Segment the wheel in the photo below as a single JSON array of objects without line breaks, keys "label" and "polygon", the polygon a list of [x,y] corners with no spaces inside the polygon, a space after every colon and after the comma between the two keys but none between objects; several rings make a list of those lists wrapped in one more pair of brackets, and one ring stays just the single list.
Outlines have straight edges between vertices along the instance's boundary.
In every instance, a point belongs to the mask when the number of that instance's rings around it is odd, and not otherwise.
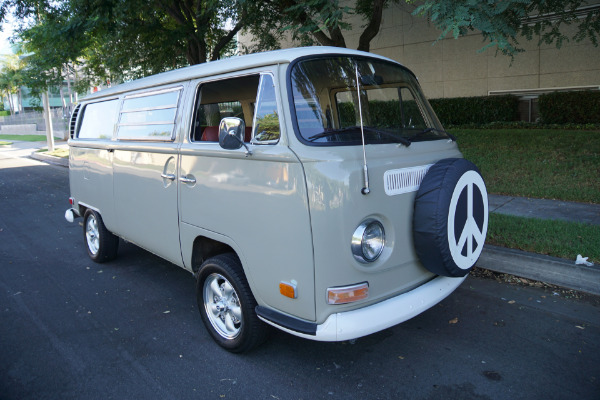
[{"label": "wheel", "polygon": [[438,162],[431,167],[424,178],[416,195],[413,219],[413,237],[416,252],[422,264],[430,271],[436,274],[451,277],[463,277],[472,269],[482,252],[487,231],[488,219],[488,199],[485,184],[476,166],[465,159],[445,159]]},{"label": "wheel", "polygon": [[258,317],[255,311],[256,303],[245,278],[241,264],[236,254],[227,253],[216,256],[205,261],[199,270],[196,289],[198,306],[204,324],[215,341],[229,352],[240,353],[248,351],[262,343],[267,338],[268,328]]},{"label": "wheel", "polygon": [[97,263],[101,263],[113,260],[117,254],[119,241],[118,237],[111,233],[105,226],[99,213],[93,210],[89,209],[84,213],[83,232],[88,254],[91,259]]}]

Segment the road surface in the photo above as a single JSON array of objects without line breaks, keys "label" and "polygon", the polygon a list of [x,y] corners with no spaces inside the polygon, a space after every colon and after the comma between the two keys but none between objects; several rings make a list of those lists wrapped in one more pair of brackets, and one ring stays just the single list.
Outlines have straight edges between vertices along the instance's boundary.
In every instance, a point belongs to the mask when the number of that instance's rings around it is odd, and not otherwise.
[{"label": "road surface", "polygon": [[189,273],[133,245],[122,241],[118,260],[101,266],[88,260],[78,219],[72,225],[64,220],[68,196],[68,169],[15,156],[15,152],[0,150],[0,399],[473,399],[600,399],[600,309],[597,297],[579,300],[538,288],[501,284],[493,280],[470,277],[450,298],[406,323],[352,342],[318,343],[275,331],[268,343],[247,355],[233,355],[217,347],[203,327],[196,305],[194,279]]}]

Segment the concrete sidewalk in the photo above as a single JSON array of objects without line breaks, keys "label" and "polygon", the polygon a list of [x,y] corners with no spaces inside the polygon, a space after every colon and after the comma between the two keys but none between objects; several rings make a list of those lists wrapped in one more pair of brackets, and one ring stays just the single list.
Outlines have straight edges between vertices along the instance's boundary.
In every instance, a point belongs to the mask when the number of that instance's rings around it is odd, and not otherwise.
[{"label": "concrete sidewalk", "polygon": [[[600,296],[600,265],[595,265],[590,267],[583,265],[575,265],[575,253],[572,260],[568,260],[511,249],[496,246],[486,245],[481,256],[476,265],[481,268],[489,269],[495,272],[504,273],[518,276]],[[533,218],[578,222],[595,225],[600,225],[600,205],[540,199],[494,195],[489,195],[489,211],[495,213]],[[15,142],[10,146],[0,147],[2,151],[11,151],[11,156],[20,157],[29,157],[39,160],[68,167],[68,160],[37,153],[38,149],[47,147],[45,142]],[[56,147],[63,147],[67,146],[66,142],[56,142]]]},{"label": "concrete sidewalk", "polygon": [[[45,141],[35,142],[9,140],[13,143],[9,145],[0,145],[0,151],[10,157],[30,158],[41,161],[63,166],[68,168],[68,159],[51,156],[44,153],[39,153],[39,149],[47,149],[47,144]],[[61,141],[55,140],[55,148],[67,148],[68,146],[66,141]]]},{"label": "concrete sidewalk", "polygon": [[583,203],[562,201],[498,195],[489,195],[489,212],[523,217],[556,220],[561,220],[571,222],[578,222],[595,225],[600,225],[600,205]]}]

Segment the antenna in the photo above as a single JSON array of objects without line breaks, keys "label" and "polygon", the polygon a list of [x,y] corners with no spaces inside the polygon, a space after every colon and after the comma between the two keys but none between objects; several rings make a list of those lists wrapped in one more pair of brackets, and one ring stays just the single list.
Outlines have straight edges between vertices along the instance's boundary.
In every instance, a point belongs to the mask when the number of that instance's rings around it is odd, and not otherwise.
[{"label": "antenna", "polygon": [[356,82],[358,100],[359,110],[360,123],[362,143],[363,155],[363,163],[364,183],[365,185],[360,192],[364,195],[366,195],[370,193],[368,173],[368,169],[366,157],[365,140],[363,124],[362,110],[360,88],[360,83],[358,72],[358,64],[355,64]]}]

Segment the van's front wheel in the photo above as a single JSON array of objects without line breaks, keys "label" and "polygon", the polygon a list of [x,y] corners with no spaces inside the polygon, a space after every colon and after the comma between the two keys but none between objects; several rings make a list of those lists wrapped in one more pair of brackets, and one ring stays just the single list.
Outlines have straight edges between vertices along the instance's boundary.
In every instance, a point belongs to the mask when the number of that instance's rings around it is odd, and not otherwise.
[{"label": "van's front wheel", "polygon": [[199,272],[197,283],[197,300],[202,319],[207,329],[215,341],[226,350],[236,353],[248,351],[260,344],[266,339],[267,327],[258,317],[255,312],[256,302],[245,279],[240,261],[235,254],[222,254],[209,259],[203,263]]},{"label": "van's front wheel", "polygon": [[87,250],[90,258],[97,263],[101,263],[112,260],[117,256],[119,239],[106,228],[99,213],[93,210],[89,209],[84,214],[83,232]]}]

